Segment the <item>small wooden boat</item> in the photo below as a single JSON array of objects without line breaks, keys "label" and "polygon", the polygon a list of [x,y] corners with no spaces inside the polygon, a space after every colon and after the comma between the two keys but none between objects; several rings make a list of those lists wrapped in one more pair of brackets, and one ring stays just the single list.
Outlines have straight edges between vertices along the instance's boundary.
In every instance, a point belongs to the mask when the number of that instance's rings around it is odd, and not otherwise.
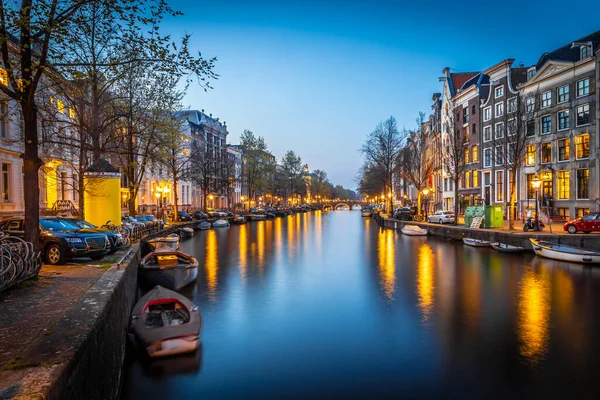
[{"label": "small wooden boat", "polygon": [[473,247],[490,247],[492,242],[483,240],[468,238],[463,238],[463,243],[466,245]]},{"label": "small wooden boat", "polygon": [[212,226],[216,228],[219,227],[229,227],[230,225],[228,221],[223,219],[216,220],[218,221],[213,222]]},{"label": "small wooden boat", "polygon": [[145,279],[154,284],[160,285],[172,290],[179,290],[185,286],[195,281],[197,277],[199,263],[195,258],[180,251],[174,251],[163,250],[150,253],[141,260],[140,268],[140,272]]},{"label": "small wooden boat", "polygon": [[372,212],[369,210],[362,210],[361,215],[363,217],[372,217]]},{"label": "small wooden boat", "polygon": [[198,225],[200,230],[206,230],[211,228],[212,226],[212,224],[211,223],[207,221],[203,221]]},{"label": "small wooden boat", "polygon": [[265,215],[261,214],[256,214],[252,213],[254,214],[249,214],[246,216],[248,220],[252,221],[256,221],[265,220]]},{"label": "small wooden boat", "polygon": [[159,237],[152,239],[147,242],[149,246],[151,251],[166,250],[179,250],[179,236],[176,234],[171,234],[164,237]]},{"label": "small wooden boat", "polygon": [[276,215],[273,213],[266,212],[264,215],[265,217],[265,219],[272,219],[276,218]]},{"label": "small wooden boat", "polygon": [[420,228],[419,226],[415,225],[406,225],[402,228],[401,232],[406,235],[413,236],[426,236],[428,233],[427,229]]},{"label": "small wooden boat", "polygon": [[590,264],[600,264],[600,252],[588,250],[580,248],[544,241],[539,241],[530,237],[531,244],[536,255],[556,260]]},{"label": "small wooden boat", "polygon": [[329,205],[325,205],[324,207],[323,205],[322,211],[328,212],[332,210],[332,207]]},{"label": "small wooden boat", "polygon": [[199,347],[200,335],[202,324],[202,318],[197,306],[183,296],[160,286],[157,286],[140,299],[133,309],[131,319],[131,330],[135,336],[141,348],[152,358],[164,357],[193,352]]},{"label": "small wooden boat", "polygon": [[237,214],[239,215],[235,215],[232,219],[232,223],[238,225],[243,224],[247,223],[246,222],[245,216]]},{"label": "small wooden boat", "polygon": [[178,232],[179,232],[179,236],[182,238],[189,238],[193,236],[194,235],[194,231],[192,228],[186,227],[182,227],[184,228],[180,228]]},{"label": "small wooden boat", "polygon": [[495,250],[500,252],[509,253],[522,253],[525,249],[522,247],[514,246],[502,243],[494,242],[496,243],[491,243],[491,247]]}]

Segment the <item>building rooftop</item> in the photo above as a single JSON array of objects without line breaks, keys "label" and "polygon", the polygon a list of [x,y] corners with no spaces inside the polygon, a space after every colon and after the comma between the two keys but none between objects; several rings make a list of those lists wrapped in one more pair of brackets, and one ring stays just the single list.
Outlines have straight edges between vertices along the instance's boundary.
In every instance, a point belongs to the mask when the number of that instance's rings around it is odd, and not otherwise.
[{"label": "building rooftop", "polygon": [[536,69],[540,70],[542,66],[551,60],[558,61],[567,61],[574,62],[579,61],[581,56],[579,43],[591,42],[593,47],[592,53],[600,47],[600,30],[578,39],[550,52],[545,53],[541,56],[536,65]]}]

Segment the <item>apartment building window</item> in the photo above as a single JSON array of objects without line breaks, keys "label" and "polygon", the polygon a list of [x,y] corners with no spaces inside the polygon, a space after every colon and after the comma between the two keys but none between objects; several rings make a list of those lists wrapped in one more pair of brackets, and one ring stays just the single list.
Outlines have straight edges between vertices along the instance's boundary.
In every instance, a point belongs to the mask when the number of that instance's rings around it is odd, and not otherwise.
[{"label": "apartment building window", "polygon": [[487,142],[491,140],[491,126],[488,126],[484,127],[484,142]]},{"label": "apartment building window", "polygon": [[589,199],[589,169],[577,169],[577,199]]},{"label": "apartment building window", "polygon": [[3,102],[1,103],[0,104],[0,138],[5,138],[5,139],[9,138],[9,121],[8,104],[4,102]]},{"label": "apartment building window", "polygon": [[546,108],[551,106],[552,91],[548,91],[541,94],[541,108]]},{"label": "apartment building window", "polygon": [[514,162],[515,156],[515,144],[509,144],[508,147],[508,153],[507,160],[509,164],[512,164]]},{"label": "apartment building window", "polygon": [[567,207],[560,207],[557,209],[559,215],[562,220],[570,220],[570,215],[569,208]]},{"label": "apartment building window", "polygon": [[473,173],[473,187],[479,187],[479,172],[476,170],[474,170]]},{"label": "apartment building window", "polygon": [[469,163],[469,158],[470,152],[468,148],[465,148],[465,164]]},{"label": "apartment building window", "polygon": [[496,201],[501,203],[504,199],[504,171],[496,171]]},{"label": "apartment building window", "polygon": [[592,51],[591,47],[592,46],[586,45],[580,47],[580,52],[581,58],[579,59],[583,60],[589,57],[591,57]]},{"label": "apartment building window", "polygon": [[535,199],[535,188],[534,188],[532,183],[535,178],[535,174],[528,174],[526,175],[527,185],[527,199]]},{"label": "apartment building window", "polygon": [[590,82],[589,78],[577,82],[577,97],[581,97],[589,94],[590,86]]},{"label": "apartment building window", "polygon": [[472,124],[471,134],[472,132],[472,134],[476,134],[477,133],[476,130],[476,124]]},{"label": "apartment building window", "polygon": [[558,130],[564,130],[569,129],[569,110],[565,110],[558,113]]},{"label": "apartment building window", "polygon": [[504,87],[502,86],[498,86],[500,87],[495,88],[495,98],[498,98],[503,96],[504,94]]},{"label": "apartment building window", "polygon": [[569,160],[570,152],[570,140],[567,138],[563,139],[558,140],[558,161],[567,161]]},{"label": "apartment building window", "polygon": [[470,171],[466,171],[468,172],[465,172],[464,186],[465,188],[469,188],[471,187],[470,183]]},{"label": "apartment building window", "polygon": [[56,101],[57,107],[57,111],[62,114],[64,114],[65,110],[64,102],[60,99],[57,99]]},{"label": "apartment building window", "polygon": [[558,103],[562,103],[568,101],[569,99],[569,86],[567,85],[560,87],[557,90]]},{"label": "apartment building window", "polygon": [[535,135],[535,120],[533,119],[531,119],[527,121],[526,126],[526,135],[527,137],[531,137]]},{"label": "apartment building window", "polygon": [[499,139],[504,137],[504,125],[502,122],[500,123],[495,124],[495,139]]},{"label": "apartment building window", "polygon": [[551,142],[544,142],[546,143],[542,143],[541,150],[541,163],[550,163],[552,160],[552,147]]},{"label": "apartment building window", "polygon": [[469,111],[468,107],[467,107],[463,109],[463,123],[465,124],[469,122]]},{"label": "apartment building window", "polygon": [[589,208],[577,208],[575,209],[576,213],[576,218],[581,218],[586,215],[589,214]]},{"label": "apartment building window", "polygon": [[497,165],[501,165],[503,162],[503,150],[502,146],[496,146],[495,149],[495,164]]},{"label": "apartment building window", "polygon": [[476,112],[476,106],[474,105],[472,105],[472,108],[471,113],[474,115]]},{"label": "apartment building window", "polygon": [[7,72],[4,68],[0,68],[0,83],[5,84],[3,85],[8,86],[8,76]]},{"label": "apartment building window", "polygon": [[474,145],[472,149],[472,161],[474,162],[478,162],[478,146],[476,145]]},{"label": "apartment building window", "polygon": [[575,137],[576,153],[576,159],[582,159],[589,158],[589,134],[586,133]]},{"label": "apartment building window", "polygon": [[526,111],[529,113],[534,112],[535,108],[535,97],[530,97],[526,99]]},{"label": "apartment building window", "polygon": [[526,165],[529,166],[534,166],[536,163],[536,149],[535,145],[528,145],[527,147],[526,160]]},{"label": "apartment building window", "polygon": [[548,116],[543,116],[541,119],[542,130],[541,134],[546,134],[551,133],[552,129],[552,120],[551,115],[546,115]]},{"label": "apartment building window", "polygon": [[570,199],[570,176],[569,171],[557,171],[558,198],[559,199]]},{"label": "apartment building window", "polygon": [[514,97],[510,99],[509,98],[507,109],[508,107],[508,112],[511,113],[515,112],[517,108],[517,99],[518,98]]},{"label": "apartment building window", "polygon": [[580,126],[589,124],[589,104],[583,104],[585,105],[578,106],[576,110],[577,111],[577,115],[576,126]]},{"label": "apartment building window", "polygon": [[2,198],[3,202],[8,202],[11,200],[10,197],[10,165],[7,163],[2,163],[2,188],[1,186],[2,194]]},{"label": "apartment building window", "polygon": [[500,117],[504,115],[504,102],[503,104],[502,102],[495,105],[495,117]]},{"label": "apartment building window", "polygon": [[489,121],[491,118],[491,107],[486,107],[484,110],[484,121]]},{"label": "apartment building window", "polygon": [[492,152],[491,148],[487,148],[485,149],[484,150],[484,167],[491,167],[491,152]]}]

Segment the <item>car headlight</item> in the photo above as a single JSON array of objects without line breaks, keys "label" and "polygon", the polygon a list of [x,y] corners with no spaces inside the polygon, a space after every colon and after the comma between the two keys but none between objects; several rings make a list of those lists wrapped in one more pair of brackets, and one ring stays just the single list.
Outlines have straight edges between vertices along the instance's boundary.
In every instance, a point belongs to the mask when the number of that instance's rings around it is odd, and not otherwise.
[{"label": "car headlight", "polygon": [[65,238],[65,240],[69,243],[83,243],[83,240],[80,238],[74,237],[72,238]]}]

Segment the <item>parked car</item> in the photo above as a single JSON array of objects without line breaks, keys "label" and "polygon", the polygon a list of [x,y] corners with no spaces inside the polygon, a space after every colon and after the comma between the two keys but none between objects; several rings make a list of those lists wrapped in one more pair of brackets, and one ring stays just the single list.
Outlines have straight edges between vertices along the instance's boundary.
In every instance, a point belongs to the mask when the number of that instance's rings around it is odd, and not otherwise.
[{"label": "parked car", "polygon": [[124,241],[122,236],[120,233],[114,232],[108,229],[99,228],[92,224],[82,219],[74,218],[65,218],[63,217],[61,218],[69,223],[77,225],[80,228],[78,232],[83,233],[95,233],[104,234],[108,237],[110,244],[110,250],[108,254],[112,254],[121,249],[124,245]]},{"label": "parked car", "polygon": [[199,210],[197,211],[196,211],[192,214],[193,218],[200,220],[204,220],[208,219],[208,215],[203,212]]},{"label": "parked car", "polygon": [[188,221],[192,221],[193,219],[191,215],[190,215],[185,211],[179,210],[175,219],[178,222]]},{"label": "parked car", "polygon": [[[106,234],[93,232],[95,233],[80,232],[80,228],[76,225],[64,219],[56,217],[40,217],[40,246],[46,263],[54,265],[63,264],[69,259],[76,257],[89,257],[94,260],[101,260],[110,250],[110,243]],[[15,236],[24,237],[24,217],[13,217],[5,220],[0,223],[0,230],[7,232]]]},{"label": "parked car", "polygon": [[147,226],[152,227],[158,226],[162,228],[164,224],[161,220],[157,219],[156,216],[152,215],[138,215],[137,217],[136,215],[136,220],[147,224]]},{"label": "parked car", "polygon": [[123,215],[122,218],[122,223],[124,224],[128,224],[133,227],[138,227],[145,226],[145,224],[130,216],[127,216]]},{"label": "parked car", "polygon": [[427,218],[427,222],[434,223],[444,224],[445,223],[454,223],[455,221],[455,216],[453,212],[451,211],[436,211],[433,215],[429,215]]},{"label": "parked car", "polygon": [[591,213],[579,218],[567,222],[563,225],[563,229],[569,233],[574,234],[580,231],[585,233],[589,233],[593,231],[600,231],[600,213]]}]

